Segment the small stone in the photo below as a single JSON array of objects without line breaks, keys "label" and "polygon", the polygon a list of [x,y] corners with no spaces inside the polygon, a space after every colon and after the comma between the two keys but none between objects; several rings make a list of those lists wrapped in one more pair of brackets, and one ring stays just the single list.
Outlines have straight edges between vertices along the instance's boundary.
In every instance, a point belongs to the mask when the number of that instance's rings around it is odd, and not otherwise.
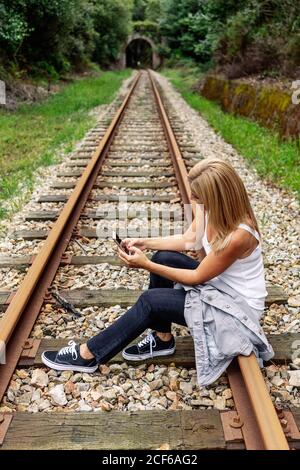
[{"label": "small stone", "polygon": [[147,380],[148,381],[150,382],[154,380],[154,374],[152,373],[147,373],[145,377]]},{"label": "small stone", "polygon": [[110,371],[110,368],[108,366],[104,365],[100,365],[99,369],[100,369],[101,374],[107,376],[105,375],[109,375]]},{"label": "small stone", "polygon": [[76,387],[79,392],[87,392],[90,388],[90,384],[88,383],[84,383],[80,382],[78,383],[77,383]]},{"label": "small stone", "polygon": [[29,405],[27,411],[30,413],[37,413],[39,410],[38,405],[36,403],[32,403],[34,404]]},{"label": "small stone", "polygon": [[87,404],[84,400],[80,400],[78,404],[78,406],[77,410],[80,411],[85,412],[89,412],[93,410],[93,408]]},{"label": "small stone", "polygon": [[180,382],[179,388],[184,394],[188,394],[188,395],[192,394],[193,390],[193,384],[192,384],[189,382]]},{"label": "small stone", "polygon": [[290,401],[291,397],[291,396],[287,390],[274,390],[272,394],[273,394],[273,396],[280,398],[280,400],[286,401]]},{"label": "small stone", "polygon": [[159,405],[165,409],[167,408],[168,404],[167,398],[165,396],[161,397],[158,401],[158,405]]},{"label": "small stone", "polygon": [[13,391],[18,391],[20,388],[20,384],[16,381],[12,380],[10,383],[9,388]]},{"label": "small stone", "polygon": [[267,377],[271,379],[274,377],[277,371],[277,367],[273,365],[272,365],[268,367],[267,366],[266,371]]},{"label": "small stone", "polygon": [[177,379],[173,377],[174,378],[170,378],[169,386],[172,392],[173,391],[177,391],[178,389],[178,383]]},{"label": "small stone", "polygon": [[214,401],[214,407],[219,410],[224,410],[226,407],[226,399],[224,397],[218,396]]},{"label": "small stone", "polygon": [[291,385],[295,387],[300,387],[300,370],[297,370],[293,371],[289,371],[289,377],[290,375],[289,381],[289,385]]},{"label": "small stone", "polygon": [[163,383],[161,379],[156,379],[158,380],[155,380],[149,383],[149,388],[150,386],[151,391],[160,389],[163,385]]},{"label": "small stone", "polygon": [[201,398],[199,399],[191,400],[191,405],[194,406],[213,406],[214,404],[213,400],[212,400],[208,398]]},{"label": "small stone", "polygon": [[18,400],[18,404],[23,405],[29,405],[31,401],[32,396],[32,392],[27,392],[20,396]]},{"label": "small stone", "polygon": [[39,401],[41,397],[41,393],[39,389],[37,389],[33,392],[32,397],[31,399],[32,401],[33,402]]},{"label": "small stone", "polygon": [[15,400],[15,395],[12,390],[9,389],[7,392],[7,400],[13,403]]},{"label": "small stone", "polygon": [[100,406],[102,411],[107,411],[107,412],[112,410],[112,405],[109,403],[105,401],[101,402]]},{"label": "small stone", "polygon": [[17,411],[20,412],[26,412],[28,408],[28,406],[23,404],[19,404],[17,407]]},{"label": "small stone", "polygon": [[123,370],[122,366],[118,364],[112,364],[110,367],[110,372],[114,374],[118,374],[122,372]]},{"label": "small stone", "polygon": [[44,411],[52,406],[51,405],[51,404],[49,400],[42,400],[38,403],[38,407],[39,411]]},{"label": "small stone", "polygon": [[[219,394],[223,392],[227,387],[223,385],[218,385],[215,389],[216,394]],[[203,393],[205,392],[209,392],[207,390],[207,389],[204,388],[202,391]],[[204,394],[203,396],[207,396],[209,395],[206,393],[206,395]],[[220,379],[221,381],[221,378]]]},{"label": "small stone", "polygon": [[11,413],[13,410],[7,406],[1,406],[0,409],[0,413]]},{"label": "small stone", "polygon": [[288,371],[286,370],[281,370],[280,373],[281,378],[286,379],[288,379],[289,375],[288,377]]},{"label": "small stone", "polygon": [[300,295],[296,295],[298,296],[295,296],[288,298],[288,305],[291,307],[300,307]]},{"label": "small stone", "polygon": [[177,395],[175,391],[167,391],[166,394],[166,396],[169,400],[174,401],[177,399]]},{"label": "small stone", "polygon": [[167,443],[163,443],[165,444],[161,444],[156,450],[170,450],[170,445]]},{"label": "small stone", "polygon": [[96,324],[99,329],[102,330],[105,328],[105,323],[101,320],[96,320]]},{"label": "small stone", "polygon": [[136,373],[135,377],[137,378],[135,379],[139,379],[138,380],[144,377],[145,373],[143,370],[137,370]]},{"label": "small stone", "polygon": [[235,405],[233,399],[229,399],[227,400],[226,401],[226,406],[229,408],[233,408]]},{"label": "small stone", "polygon": [[126,383],[122,384],[122,387],[125,392],[128,392],[133,386],[131,382],[124,382]]},{"label": "small stone", "polygon": [[48,385],[49,381],[48,375],[47,374],[44,370],[40,369],[34,369],[33,373],[32,374],[31,382],[30,383],[34,385],[38,385],[40,387],[45,387]]},{"label": "small stone", "polygon": [[106,400],[111,401],[115,400],[117,397],[116,391],[114,389],[110,389],[105,391],[104,391],[102,395]]},{"label": "small stone", "polygon": [[29,374],[23,369],[18,370],[16,371],[16,375],[21,379],[23,380],[27,378],[28,378]]},{"label": "small stone", "polygon": [[232,397],[232,393],[231,389],[225,389],[222,393],[222,397],[224,397],[226,399],[231,399]]},{"label": "small stone", "polygon": [[180,372],[180,377],[184,378],[185,379],[189,377],[189,373],[187,369],[182,369],[181,374]]},{"label": "small stone", "polygon": [[57,405],[62,406],[66,405],[67,403],[66,394],[65,396],[64,388],[63,384],[58,384],[60,385],[57,385],[50,390],[49,394],[51,397],[53,403]]},{"label": "small stone", "polygon": [[61,374],[61,379],[62,377],[65,381],[69,381],[73,374],[71,371],[63,371]]},{"label": "small stone", "polygon": [[73,382],[69,380],[69,381],[65,383],[64,390],[65,388],[65,393],[70,394],[72,394],[76,387],[76,386]]},{"label": "small stone", "polygon": [[148,391],[144,390],[140,393],[140,398],[143,400],[149,400],[149,399],[151,395]]},{"label": "small stone", "polygon": [[80,382],[82,379],[82,374],[80,373],[75,373],[77,374],[73,375],[71,379],[73,383]]},{"label": "small stone", "polygon": [[284,383],[284,379],[283,381],[282,378],[277,375],[276,375],[271,379],[271,383],[277,387],[279,387]]},{"label": "small stone", "polygon": [[82,378],[83,381],[89,383],[93,382],[94,379],[93,378],[90,374],[83,373]]},{"label": "small stone", "polygon": [[99,391],[93,390],[92,390],[90,394],[91,398],[95,401],[98,401],[101,397],[101,393],[97,392]]},{"label": "small stone", "polygon": [[170,378],[178,378],[180,374],[178,371],[179,370],[170,369],[172,370],[169,370],[168,374]]}]

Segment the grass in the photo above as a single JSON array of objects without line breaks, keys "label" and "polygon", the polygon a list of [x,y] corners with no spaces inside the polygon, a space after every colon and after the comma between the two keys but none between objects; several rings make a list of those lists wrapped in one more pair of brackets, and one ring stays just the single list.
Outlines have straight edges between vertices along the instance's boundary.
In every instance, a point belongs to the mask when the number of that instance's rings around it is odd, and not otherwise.
[{"label": "grass", "polygon": [[239,117],[223,112],[219,105],[206,99],[196,92],[191,91],[192,87],[201,77],[193,71],[181,69],[165,69],[162,72],[171,82],[191,107],[200,112],[201,114],[218,133],[255,167],[260,175],[268,178],[279,185],[297,192],[300,199],[300,151],[299,142],[295,141],[281,141],[277,133],[263,127],[247,118]]},{"label": "grass", "polygon": [[[37,168],[52,165],[60,159],[59,154],[71,151],[75,142],[82,138],[89,128],[94,124],[95,120],[88,112],[98,105],[107,104],[112,101],[123,80],[131,75],[129,70],[114,72],[104,72],[92,77],[80,79],[64,87],[61,91],[38,104],[24,105],[14,112],[0,110],[0,220],[6,218],[13,210],[17,210],[22,202],[27,198],[34,183],[34,172]],[[10,207],[15,197],[16,202],[14,208]]]}]

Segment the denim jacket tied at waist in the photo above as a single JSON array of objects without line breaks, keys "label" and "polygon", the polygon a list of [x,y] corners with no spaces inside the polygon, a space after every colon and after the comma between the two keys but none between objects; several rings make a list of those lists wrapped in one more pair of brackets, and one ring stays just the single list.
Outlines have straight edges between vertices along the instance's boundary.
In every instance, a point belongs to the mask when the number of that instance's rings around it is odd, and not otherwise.
[{"label": "denim jacket tied at waist", "polygon": [[241,355],[247,356],[254,352],[262,368],[263,362],[274,357],[274,352],[261,327],[257,315],[242,297],[221,280],[217,279],[197,286],[187,286],[177,283],[173,288],[183,288],[187,291],[184,312],[186,322],[194,341],[196,366],[199,385],[206,386],[217,380],[230,364],[234,357]]}]

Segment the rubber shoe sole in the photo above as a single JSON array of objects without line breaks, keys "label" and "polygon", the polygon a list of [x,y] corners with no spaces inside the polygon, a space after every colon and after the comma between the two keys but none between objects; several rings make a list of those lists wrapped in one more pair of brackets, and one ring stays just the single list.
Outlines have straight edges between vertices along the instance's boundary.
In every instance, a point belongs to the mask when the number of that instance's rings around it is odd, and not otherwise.
[{"label": "rubber shoe sole", "polygon": [[50,368],[55,370],[64,371],[84,372],[85,373],[94,373],[98,368],[98,363],[94,366],[90,367],[78,366],[59,364],[51,361],[44,356],[43,352],[41,358],[43,363]]},{"label": "rubber shoe sole", "polygon": [[163,356],[173,355],[175,351],[176,347],[175,346],[172,348],[159,351],[153,351],[152,355],[149,353],[140,354],[136,355],[127,354],[123,349],[122,353],[122,357],[126,360],[130,361],[142,361],[147,359],[156,357]]}]

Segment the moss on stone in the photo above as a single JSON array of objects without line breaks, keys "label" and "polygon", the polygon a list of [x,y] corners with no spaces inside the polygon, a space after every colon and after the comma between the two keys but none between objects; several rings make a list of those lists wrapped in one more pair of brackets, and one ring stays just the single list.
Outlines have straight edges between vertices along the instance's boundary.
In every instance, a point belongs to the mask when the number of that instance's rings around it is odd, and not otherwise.
[{"label": "moss on stone", "polygon": [[253,85],[235,80],[227,80],[221,77],[210,75],[205,79],[202,91],[202,95],[210,100],[217,101],[225,111],[250,118],[257,121],[266,127],[278,130],[282,137],[291,138],[299,138],[300,132],[300,105],[294,105],[291,100],[291,96],[287,93],[274,87]]}]

